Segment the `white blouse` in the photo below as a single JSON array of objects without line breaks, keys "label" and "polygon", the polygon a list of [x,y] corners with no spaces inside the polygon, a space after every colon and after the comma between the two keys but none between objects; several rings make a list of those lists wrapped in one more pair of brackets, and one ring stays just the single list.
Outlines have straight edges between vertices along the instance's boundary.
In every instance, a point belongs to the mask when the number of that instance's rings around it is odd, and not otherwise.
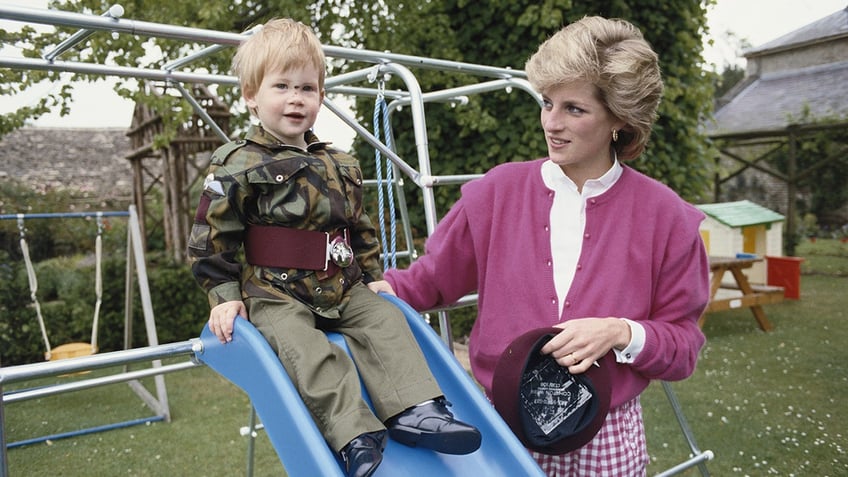
[{"label": "white blouse", "polygon": [[[577,263],[581,254],[585,222],[586,203],[588,199],[602,194],[614,185],[622,173],[622,167],[616,159],[611,168],[598,179],[587,180],[579,192],[577,186],[562,170],[559,166],[548,160],[541,167],[542,178],[546,186],[555,193],[550,213],[551,248],[555,289],[557,293],[560,321],[565,300],[575,275]],[[622,318],[631,328],[631,342],[622,350],[614,349],[617,362],[628,363],[633,361],[644,346],[645,331],[641,324],[628,319]]]}]

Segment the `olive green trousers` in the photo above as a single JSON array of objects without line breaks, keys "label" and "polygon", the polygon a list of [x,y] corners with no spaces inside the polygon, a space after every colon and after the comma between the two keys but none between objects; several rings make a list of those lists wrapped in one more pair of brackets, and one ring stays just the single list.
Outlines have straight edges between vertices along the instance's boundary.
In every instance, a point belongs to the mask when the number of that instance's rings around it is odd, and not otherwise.
[{"label": "olive green trousers", "polygon": [[[250,320],[262,334],[277,354],[317,425],[331,447],[338,451],[359,434],[385,429],[384,421],[410,407],[443,394],[431,372],[402,312],[394,305],[374,293],[360,282],[349,290],[350,298],[341,311],[339,319],[329,319],[316,315],[307,306],[293,298],[289,300],[254,298],[246,300]],[[350,350],[350,356],[328,339],[323,331],[334,331],[343,335]],[[373,413],[362,397],[360,379],[367,390],[374,408]]]}]

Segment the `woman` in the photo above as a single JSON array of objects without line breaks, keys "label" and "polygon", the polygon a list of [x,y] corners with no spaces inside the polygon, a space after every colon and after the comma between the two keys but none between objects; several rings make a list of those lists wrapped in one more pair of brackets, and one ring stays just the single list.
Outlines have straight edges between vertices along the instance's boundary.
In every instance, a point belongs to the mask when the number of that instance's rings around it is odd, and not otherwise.
[{"label": "woman", "polygon": [[562,329],[542,350],[574,374],[582,373],[610,350],[616,355],[610,411],[599,433],[584,447],[562,455],[533,454],[550,476],[645,475],[648,459],[639,396],[652,380],[681,380],[692,374],[704,337],[696,323],[708,302],[708,261],[698,228],[704,215],[664,185],[622,164],[641,155],[647,144],[663,89],[658,59],[638,29],[626,21],[588,17],[567,26],[541,45],[525,66],[530,83],[542,96],[541,124],[548,145],[548,157],[528,162],[499,164],[480,179],[464,184],[461,196],[427,241],[424,255],[406,270],[390,270],[384,280],[370,284],[371,289],[395,294],[420,310],[454,302],[467,293],[478,291],[478,314],[468,343],[473,374],[491,396],[493,370],[503,350],[515,338],[529,330],[553,326]]}]

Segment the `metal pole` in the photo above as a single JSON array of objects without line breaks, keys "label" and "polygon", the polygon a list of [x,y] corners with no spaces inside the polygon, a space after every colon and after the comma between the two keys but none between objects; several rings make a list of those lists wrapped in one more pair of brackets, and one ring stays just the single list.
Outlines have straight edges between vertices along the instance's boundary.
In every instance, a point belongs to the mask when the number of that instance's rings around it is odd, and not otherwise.
[{"label": "metal pole", "polygon": [[253,477],[254,471],[255,449],[256,427],[256,409],[251,405],[247,433],[248,438],[247,453],[247,462],[246,477]]},{"label": "metal pole", "polygon": [[156,368],[149,368],[96,378],[91,378],[83,380],[9,393],[3,397],[3,403],[12,403],[74,391],[89,389],[100,386],[135,380],[151,376],[155,376],[167,373],[189,369],[202,365],[195,361],[185,361],[185,362],[166,365]]},{"label": "metal pole", "polygon": [[[422,98],[424,102],[467,102],[467,96],[469,95],[508,89],[516,87],[527,92],[541,105],[541,97],[535,92],[527,81],[514,78],[509,79],[502,79],[451,88],[433,92],[423,93]],[[393,102],[389,107],[394,106],[395,108],[409,104],[411,100],[410,96],[406,95]]]},{"label": "metal pole", "polygon": [[420,174],[393,151],[386,147],[383,143],[343,110],[332,102],[331,100],[325,97],[323,104],[335,114],[344,122],[350,126],[367,142],[374,147],[378,149],[383,153],[416,183],[417,183]]},{"label": "metal pole", "polygon": [[[228,47],[231,45],[213,45],[200,51],[166,64],[163,68],[166,70],[173,70],[179,68],[196,60],[215,53]],[[245,37],[253,34],[263,26],[259,25],[243,33]]]},{"label": "metal pole", "polygon": [[526,78],[526,72],[519,70],[446,60],[442,60],[424,57],[371,50],[332,46],[324,46],[324,51],[326,55],[338,58],[382,64],[387,63],[394,63],[409,67],[469,74],[488,77],[503,78],[515,77]]},{"label": "metal pole", "polygon": [[699,449],[695,440],[694,435],[682,411],[682,408],[670,384],[666,381],[660,382],[671,405],[676,418],[686,441],[694,457],[668,470],[662,474],[663,476],[672,475],[693,466],[697,465],[703,477],[708,477],[710,474],[704,463],[714,457],[712,451],[707,451],[703,452]]},{"label": "metal pole", "polygon": [[[47,10],[5,5],[0,5],[0,17],[16,21],[58,25],[95,30],[113,31],[131,34],[192,41],[215,44],[238,45],[247,34],[232,33],[132,20],[119,19],[55,10]],[[341,47],[325,45],[323,49],[326,55],[332,57],[379,64],[390,62],[410,67],[470,74],[480,76],[499,78],[526,78],[526,73],[520,70],[409,55],[355,48]]]},{"label": "metal pole", "polygon": [[54,441],[60,439],[68,438],[127,427],[154,422],[158,422],[164,419],[160,416],[151,416],[153,417],[141,418],[120,422],[62,433],[52,434],[14,442],[8,444],[9,449],[49,441]]},{"label": "metal pole", "polygon": [[20,218],[25,219],[42,219],[65,218],[96,218],[97,216],[104,217],[127,217],[130,215],[128,211],[105,211],[103,212],[84,212],[62,213],[35,213],[13,214],[4,214],[0,215],[0,220],[16,219]]},{"label": "metal pole", "polygon": [[179,83],[175,83],[176,88],[180,91],[181,95],[189,102],[196,114],[200,116],[220,139],[225,143],[230,141],[230,139],[227,135],[210,116],[207,111],[203,108],[183,85]]},{"label": "metal pole", "polygon": [[116,66],[109,66],[91,63],[56,61],[51,62],[39,59],[1,57],[0,62],[0,67],[6,67],[16,69],[53,71],[58,72],[66,72],[112,76],[162,81],[193,83],[238,85],[237,79],[232,76],[195,73]]},{"label": "metal pole", "polygon": [[118,19],[58,10],[38,9],[8,5],[0,5],[0,18],[30,23],[50,24],[56,26],[63,26],[96,30],[114,31],[128,34],[193,41],[237,45],[244,38],[241,34],[186,27],[133,20]]},{"label": "metal pole", "polygon": [[[5,427],[4,400],[0,398],[0,477],[8,477],[7,451],[7,447],[5,433]],[[3,397],[3,384],[1,379],[0,382],[0,397]],[[2,372],[2,363],[0,360],[0,372]]]},{"label": "metal pole", "polygon": [[[78,31],[58,45],[50,52],[44,55],[45,60],[52,61],[64,52],[83,41],[95,32],[87,29]],[[124,15],[124,10],[122,6],[118,5],[113,5],[104,13],[101,16],[113,19],[117,19]]]},{"label": "metal pole", "polygon": [[[139,220],[135,206],[131,205],[129,209],[130,214],[129,231],[132,238],[132,249],[138,282],[139,294],[142,306],[145,327],[149,345],[159,345],[146,267],[145,254]],[[166,420],[170,423],[170,414],[165,381],[163,376],[157,374],[154,379],[159,409],[163,412]],[[156,359],[152,363],[153,368],[158,368],[162,366],[161,360]]]},{"label": "metal pole", "polygon": [[0,385],[35,379],[79,372],[144,361],[154,360],[169,357],[202,352],[202,344],[198,338],[186,341],[138,348],[134,349],[110,352],[95,355],[72,358],[62,360],[0,368]]}]

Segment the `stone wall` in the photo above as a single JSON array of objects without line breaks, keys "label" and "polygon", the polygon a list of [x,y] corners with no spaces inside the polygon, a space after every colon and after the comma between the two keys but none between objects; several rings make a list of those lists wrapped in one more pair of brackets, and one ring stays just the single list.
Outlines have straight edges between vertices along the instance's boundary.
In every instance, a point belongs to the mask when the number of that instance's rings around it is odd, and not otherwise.
[{"label": "stone wall", "polygon": [[105,200],[118,200],[130,203],[132,195],[132,173],[129,161],[123,157],[130,151],[130,142],[125,129],[119,128],[100,129],[86,128],[39,128],[30,127],[20,129],[0,138],[0,180],[14,179],[30,186],[39,192],[67,189],[81,191],[88,202],[96,203]]}]

